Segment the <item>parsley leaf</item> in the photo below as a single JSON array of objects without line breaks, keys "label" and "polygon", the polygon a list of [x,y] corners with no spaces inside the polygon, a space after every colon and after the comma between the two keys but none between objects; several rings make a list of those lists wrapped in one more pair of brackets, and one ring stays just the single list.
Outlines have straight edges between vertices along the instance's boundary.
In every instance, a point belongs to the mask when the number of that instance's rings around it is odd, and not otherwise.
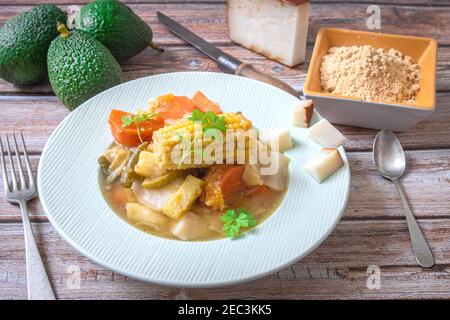
[{"label": "parsley leaf", "polygon": [[142,122],[154,119],[157,114],[152,112],[148,113],[140,113],[133,115],[129,115],[121,117],[122,123],[122,128],[128,127],[134,123],[137,125]]},{"label": "parsley leaf", "polygon": [[195,108],[192,112],[190,117],[188,117],[189,120],[194,121],[198,121],[202,122],[203,118],[203,114],[200,110],[196,109]]},{"label": "parsley leaf", "polygon": [[223,116],[217,116],[214,112],[208,111],[205,113],[202,112],[197,109],[194,109],[188,119],[194,122],[201,122],[202,124],[202,130],[203,132],[209,129],[216,129],[222,132],[226,132],[226,124],[225,120]]},{"label": "parsley leaf", "polygon": [[230,237],[234,237],[239,235],[241,228],[250,228],[255,227],[257,223],[255,218],[249,212],[242,208],[237,209],[239,210],[227,210],[220,218],[221,221],[224,222],[223,230],[226,236]]},{"label": "parsley leaf", "polygon": [[236,221],[236,223],[242,227],[253,227],[256,225],[256,221],[252,215],[243,209],[238,209],[238,216],[235,221]]},{"label": "parsley leaf", "polygon": [[127,115],[129,116],[124,116],[121,118],[122,122],[122,128],[129,126],[133,123],[134,123],[133,118],[132,120],[132,116],[131,116]]}]

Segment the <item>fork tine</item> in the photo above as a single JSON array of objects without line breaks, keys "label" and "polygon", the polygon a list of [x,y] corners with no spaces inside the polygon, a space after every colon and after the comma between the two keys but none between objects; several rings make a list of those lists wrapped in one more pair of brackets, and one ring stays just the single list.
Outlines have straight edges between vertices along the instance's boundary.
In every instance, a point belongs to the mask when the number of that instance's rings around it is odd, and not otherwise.
[{"label": "fork tine", "polygon": [[27,173],[29,178],[29,186],[34,188],[35,184],[32,169],[29,159],[28,155],[27,150],[22,132],[23,131],[19,131],[22,143],[23,151],[26,165],[27,169]]},{"label": "fork tine", "polygon": [[16,160],[18,168],[18,171],[20,179],[20,188],[22,189],[26,188],[26,184],[24,174],[22,165],[21,158],[18,147],[17,142],[16,135],[14,131],[13,133],[13,137],[15,153]]},{"label": "fork tine", "polygon": [[14,191],[18,190],[17,189],[17,181],[15,173],[15,169],[14,164],[12,158],[10,145],[9,138],[8,134],[4,134],[6,135],[7,149],[10,167],[11,171],[12,189]]},{"label": "fork tine", "polygon": [[5,192],[7,193],[10,192],[9,182],[8,180],[6,168],[5,162],[3,149],[2,142],[2,138],[0,135],[0,153],[2,169],[3,179]]}]

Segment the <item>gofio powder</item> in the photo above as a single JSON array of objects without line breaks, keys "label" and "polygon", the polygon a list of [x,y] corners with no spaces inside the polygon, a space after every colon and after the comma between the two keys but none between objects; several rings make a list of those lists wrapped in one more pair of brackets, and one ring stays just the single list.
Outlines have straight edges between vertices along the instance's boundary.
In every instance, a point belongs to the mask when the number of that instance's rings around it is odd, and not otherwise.
[{"label": "gofio powder", "polygon": [[385,50],[366,45],[365,46],[337,47],[330,48],[327,54],[323,57],[320,72],[322,89],[327,92],[339,95],[355,97],[368,101],[374,100],[395,103],[413,103],[420,88],[419,84],[420,78],[420,66],[411,58],[394,49]]}]

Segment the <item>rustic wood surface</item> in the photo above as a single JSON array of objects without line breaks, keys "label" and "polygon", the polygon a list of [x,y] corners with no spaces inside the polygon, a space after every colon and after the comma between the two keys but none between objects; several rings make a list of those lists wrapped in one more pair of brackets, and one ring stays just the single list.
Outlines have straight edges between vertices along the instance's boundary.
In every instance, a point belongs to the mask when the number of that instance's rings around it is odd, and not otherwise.
[{"label": "rustic wood surface", "polygon": [[[370,152],[376,131],[349,127],[339,127],[349,139],[346,144],[352,172],[352,185],[348,207],[336,229],[320,247],[299,263],[263,279],[223,289],[180,289],[147,284],[130,279],[110,271],[88,260],[64,242],[48,222],[38,200],[31,202],[30,207],[36,238],[58,299],[200,299],[258,298],[333,299],[450,298],[450,36],[450,1],[432,0],[359,1],[355,0],[342,0],[336,1],[318,0],[312,2],[308,51],[309,59],[317,32],[323,25],[365,30],[366,11],[368,4],[379,4],[381,8],[382,31],[433,37],[439,41],[437,90],[437,113],[407,132],[398,135],[407,152],[408,169],[403,181],[411,206],[432,248],[436,261],[436,267],[425,269],[418,267],[412,254],[408,232],[398,197],[391,184],[378,176]],[[226,33],[225,0],[187,1],[127,0],[133,10],[154,28],[155,41],[167,50],[160,54],[147,50],[124,64],[123,69],[127,80],[164,72],[181,71],[219,71],[215,63],[168,32],[156,19],[155,10],[160,10],[170,15],[224,50],[268,73],[278,77],[300,91],[307,72],[308,62],[291,69],[233,44]],[[24,131],[35,169],[46,141],[53,130],[68,113],[53,95],[47,83],[30,87],[17,87],[0,80],[0,112],[1,134],[18,128]],[[26,277],[23,236],[20,213],[17,207],[9,204],[0,197],[0,299],[26,299]],[[0,0],[0,25],[13,16],[36,4],[52,2],[47,0]],[[380,288],[368,289],[368,266],[378,266],[381,271]],[[81,4],[89,1],[69,0],[54,0],[63,8],[68,4]],[[81,281],[79,288],[73,285],[73,275],[80,271]]]}]

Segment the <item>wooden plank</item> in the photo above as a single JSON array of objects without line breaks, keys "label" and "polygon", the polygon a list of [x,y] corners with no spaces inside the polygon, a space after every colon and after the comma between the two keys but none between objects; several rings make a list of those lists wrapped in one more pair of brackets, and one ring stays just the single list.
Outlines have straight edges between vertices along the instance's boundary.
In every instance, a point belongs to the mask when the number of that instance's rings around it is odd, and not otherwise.
[{"label": "wooden plank", "polygon": [[[349,154],[353,177],[349,204],[343,220],[322,246],[301,262],[264,279],[230,288],[234,298],[289,298],[293,299],[362,298],[450,298],[449,288],[450,257],[447,242],[450,230],[450,200],[447,196],[450,190],[449,149],[408,152],[409,171],[403,182],[414,211],[433,249],[438,265],[428,270],[417,267],[411,252],[408,235],[401,208],[392,185],[380,178],[376,172],[369,153],[359,152]],[[223,0],[200,1],[168,0],[162,4],[155,0],[127,0],[137,4],[131,7],[154,27],[157,41],[168,47],[164,57],[160,57],[148,50],[124,65],[125,78],[130,79],[163,72],[190,70],[218,70],[214,63],[183,44],[156,22],[154,10],[159,9],[171,15],[211,41],[223,45],[225,50],[292,84],[298,89],[303,85],[307,64],[289,69],[230,43],[226,33]],[[114,273],[87,260],[63,242],[48,223],[33,224],[38,240],[59,298],[110,298],[225,299],[230,298],[228,290],[217,288],[204,290],[168,288],[135,281]],[[340,0],[333,4],[326,0],[320,0],[313,3],[308,55],[319,26],[325,25],[364,29],[367,5],[381,2],[383,32],[406,33],[436,37],[444,47],[439,48],[439,58],[437,88],[441,91],[449,91],[450,36],[444,32],[449,28],[449,10],[424,6],[449,5],[445,2],[434,0],[398,0],[389,4],[409,5],[400,7],[384,4],[382,0],[366,1],[362,4],[351,4],[354,0]],[[52,97],[0,97],[0,120],[4,125],[2,132],[20,128],[27,132],[32,153],[39,154],[50,133],[68,112]],[[21,224],[12,222],[20,219],[17,209],[0,199],[0,286],[0,299],[26,298],[24,253]],[[407,148],[449,148],[450,94],[440,94],[438,101],[439,111],[429,120],[421,123],[408,133],[398,135]],[[376,131],[351,128],[341,128],[350,139],[347,150],[369,150]],[[4,0],[0,5],[0,25],[8,18],[40,0]],[[51,94],[48,84],[24,88],[17,88],[0,81],[0,92],[7,94]],[[367,290],[367,266],[376,264],[381,267],[381,289]],[[79,267],[81,272],[81,289],[70,289],[70,267]],[[46,221],[38,201],[33,201],[30,206],[34,221]],[[74,3],[78,1],[56,0],[56,3]],[[37,167],[38,155],[33,157],[33,166]],[[1,6],[9,3],[20,6],[9,7]],[[410,7],[413,3],[421,7]]]},{"label": "wooden plank", "polygon": [[[125,80],[131,80],[151,75],[169,72],[188,71],[206,71],[221,72],[216,63],[195,49],[189,46],[171,46],[165,46],[166,51],[160,55],[150,49],[146,50],[130,60],[122,64]],[[309,63],[309,59],[312,53],[312,46],[310,45],[307,51],[307,61],[301,65],[291,68],[285,66],[239,46],[218,46],[224,51],[246,62],[252,63],[260,70],[275,77],[279,78],[293,86],[296,90],[301,91],[307,74]],[[450,91],[450,47],[442,47],[438,49],[437,86],[437,91]],[[4,94],[53,94],[49,84],[45,83],[31,86],[15,86],[0,79],[0,92]]]},{"label": "wooden plank", "polygon": [[[216,43],[229,43],[226,21],[225,7],[224,3],[197,3],[183,4],[160,3],[156,4],[131,4],[130,7],[141,17],[154,28],[155,42],[160,44],[175,43],[179,44],[183,41],[170,34],[162,25],[157,22],[156,10],[160,10],[169,15],[209,41]],[[434,37],[443,45],[450,45],[450,35],[447,31],[450,27],[450,10],[444,10],[440,7],[418,6],[420,7],[404,6],[380,5],[382,21],[382,32]],[[308,42],[313,43],[319,28],[329,26],[345,28],[366,30],[367,4],[337,3],[313,3],[311,8],[310,27]],[[0,25],[15,15],[30,8],[29,6],[5,6],[0,13]]]},{"label": "wooden plank", "polygon": [[[406,267],[387,267],[382,269],[381,289],[367,289],[368,273],[364,270],[355,270],[348,268],[336,269],[324,267],[317,268],[307,267],[294,268],[293,272],[289,269],[272,277],[230,287],[225,288],[197,289],[183,289],[154,285],[132,280],[90,263],[78,263],[73,266],[62,266],[51,275],[57,298],[62,299],[103,299],[108,300],[115,299],[173,299],[177,300],[184,299],[200,300],[217,299],[315,299],[448,299],[449,275],[450,268],[446,267],[434,270],[425,270],[420,268]],[[27,295],[26,286],[26,276],[24,271],[11,269],[0,275],[0,299],[26,299]],[[72,285],[77,266],[82,266],[81,283],[79,288]],[[314,274],[313,278],[306,278],[310,274]]]},{"label": "wooden plank", "polygon": [[[69,112],[55,97],[37,96],[0,96],[0,118],[3,124],[2,131],[11,131],[16,129],[24,131],[28,138],[29,148],[31,152],[38,153],[42,150],[50,134]],[[437,111],[428,119],[421,122],[407,132],[397,133],[405,149],[421,149],[450,148],[450,93],[438,94],[437,105]],[[371,150],[374,138],[376,134],[376,130],[372,130],[341,126],[339,127],[348,139],[345,146],[348,151],[352,151]]]},{"label": "wooden plank", "polygon": [[57,126],[69,112],[58,100],[56,97],[39,97],[25,96],[21,97],[11,96],[0,97],[0,117],[2,125],[2,132],[9,132],[15,130],[22,130],[27,140],[28,151],[32,153],[41,152],[49,136]]},{"label": "wooden plank", "polygon": [[[432,218],[450,218],[450,161],[450,150],[432,150],[430,151],[415,151],[407,152],[408,169],[402,181],[411,206],[416,217],[421,219]],[[343,220],[366,219],[377,219],[388,218],[403,219],[404,215],[399,198],[392,184],[380,177],[376,170],[370,153],[349,153],[352,176],[350,198]],[[20,213],[17,207],[7,203],[3,197],[0,197],[0,221],[21,221]],[[35,200],[30,203],[30,211],[33,221],[47,221],[39,201]],[[37,170],[38,156],[32,156],[33,169]],[[3,194],[3,186],[0,186],[0,194]]]},{"label": "wooden plank", "polygon": [[[60,5],[81,5],[93,2],[92,0],[2,0],[0,4],[2,6],[27,5],[32,5],[45,4],[50,3]],[[200,0],[119,0],[123,3],[130,4],[159,4],[172,3],[184,5],[186,4],[205,3],[214,3],[225,4],[226,0],[206,0],[208,1]],[[424,1],[422,0],[411,0],[419,3]],[[400,2],[408,0],[406,0],[396,0]],[[437,1],[439,0],[432,0]]]},{"label": "wooden plank", "polygon": [[[410,151],[406,153],[407,163],[407,171],[401,180],[413,211],[417,218],[425,218],[450,217],[450,161],[450,150],[427,150],[425,151]],[[394,217],[403,219],[404,215],[399,198],[392,183],[382,178],[376,170],[371,153],[349,153],[352,179],[349,202],[343,219],[357,219]]]},{"label": "wooden plank", "polygon": [[365,4],[370,5],[374,4],[381,5],[385,5],[387,2],[389,5],[393,5],[420,6],[447,6],[449,5],[448,1],[436,0],[394,0],[390,1],[382,0],[332,0],[334,1],[326,0],[311,0],[312,3],[323,3],[325,4],[330,2],[337,3],[343,3],[348,4],[352,3],[359,4]]},{"label": "wooden plank", "polygon": [[[171,45],[165,47],[165,52],[160,54],[150,49],[146,50],[128,61],[122,64],[125,80],[131,80],[151,75],[170,72],[195,71],[206,71],[221,72],[216,63],[192,47],[188,46]],[[303,83],[306,77],[308,65],[307,63],[302,64],[294,68],[289,68],[246,49],[239,46],[220,46],[221,49],[247,62],[255,64],[260,70],[277,77],[289,83],[299,90],[303,87]],[[53,94],[48,82],[35,86],[15,86],[0,79],[0,92],[7,94]],[[448,86],[450,91],[450,84],[446,82],[442,82],[442,86]],[[308,58],[312,51],[312,48],[308,49]],[[450,80],[450,71],[448,71],[448,77]],[[448,50],[450,57],[450,47]]]},{"label": "wooden plank", "polygon": [[[204,289],[179,289],[148,284],[128,279],[94,263],[77,253],[57,235],[51,226],[46,223],[33,224],[39,247],[57,295],[61,299],[146,299],[150,298],[167,299],[185,298],[190,299],[225,299],[230,298],[229,292],[233,292],[233,298],[241,299],[258,298],[287,298],[296,299],[353,298],[357,299],[372,298],[450,298],[448,288],[450,284],[450,249],[445,245],[450,235],[450,220],[430,220],[420,222],[432,248],[438,265],[431,269],[423,269],[417,266],[411,252],[409,237],[405,223],[396,221],[356,222],[341,222],[327,240],[311,254],[299,263],[263,279],[231,287],[227,291],[222,288]],[[21,224],[0,224],[0,299],[26,298],[26,276],[22,228]],[[372,265],[380,266],[381,273],[380,289],[369,290],[366,286],[368,277],[367,268]],[[80,271],[81,281],[79,290],[72,287],[76,270]]]},{"label": "wooden plank", "polygon": [[[91,2],[90,0],[3,0],[0,5],[6,6],[7,5],[36,5],[42,3],[69,4],[67,5],[76,4],[85,4]],[[170,3],[189,4],[196,3],[216,3],[225,4],[227,0],[209,0],[205,1],[199,0],[122,0],[123,3],[132,4],[155,3],[153,4]],[[449,4],[441,0],[394,0],[389,2],[390,5],[425,6],[448,6]],[[386,4],[386,0],[334,0],[333,3],[356,4],[365,4],[369,5],[374,4],[382,5]],[[313,4],[319,3],[329,4],[330,0],[311,0]]]}]

